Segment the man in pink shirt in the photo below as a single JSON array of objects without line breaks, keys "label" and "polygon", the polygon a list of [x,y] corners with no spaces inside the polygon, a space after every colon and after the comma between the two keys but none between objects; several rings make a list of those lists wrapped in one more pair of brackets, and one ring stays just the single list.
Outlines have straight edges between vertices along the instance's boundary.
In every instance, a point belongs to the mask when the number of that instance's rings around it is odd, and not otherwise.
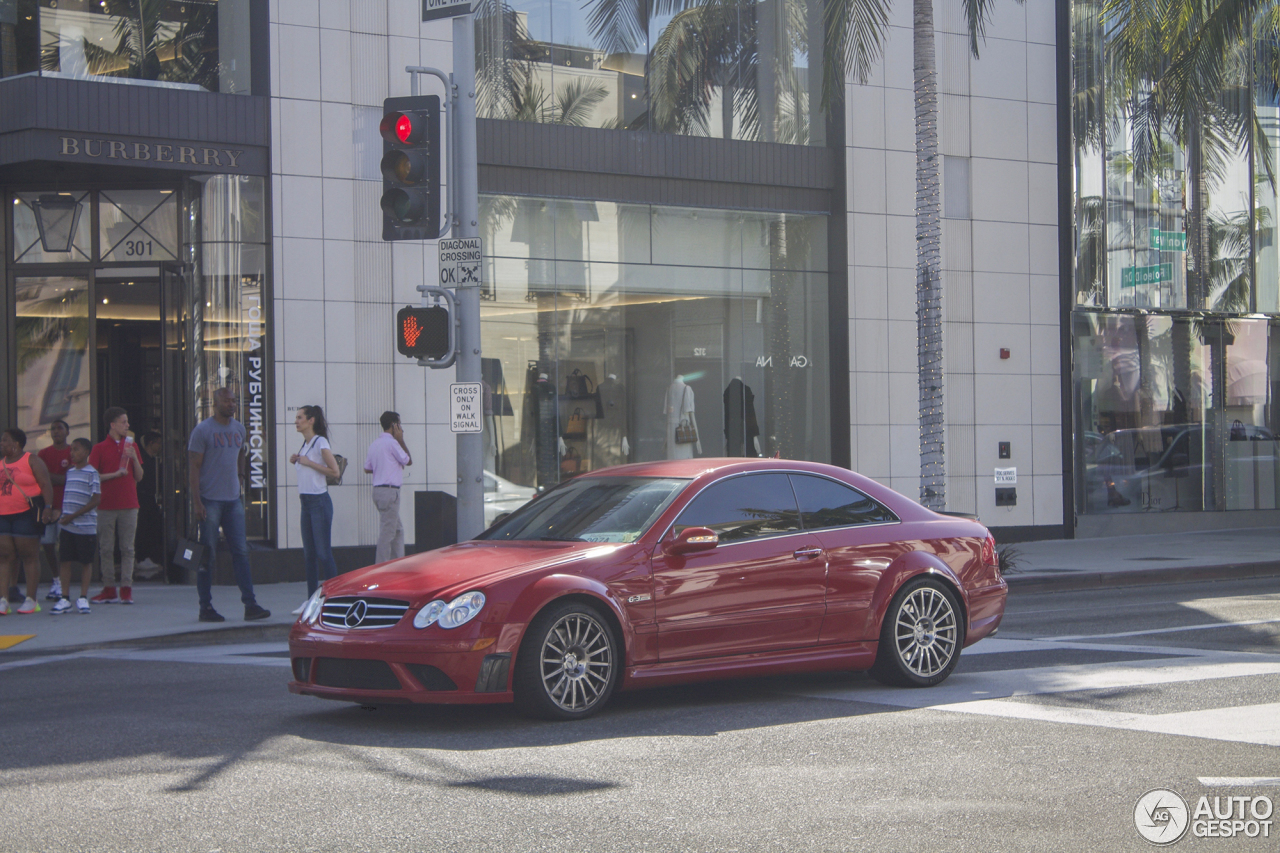
[{"label": "man in pink shirt", "polygon": [[[91,599],[91,603],[114,603],[133,604],[132,583],[134,568],[134,547],[138,513],[137,483],[143,478],[143,469],[132,436],[128,436],[129,422],[127,413],[122,407],[110,407],[103,413],[108,432],[105,439],[93,447],[88,463],[100,474],[101,501],[98,508],[98,543],[103,582],[103,590]],[[118,537],[121,554],[119,593],[116,587],[116,569],[114,552]]]},{"label": "man in pink shirt", "polygon": [[375,562],[379,563],[404,556],[404,530],[400,519],[399,506],[404,467],[413,463],[404,440],[400,417],[395,411],[385,411],[379,419],[384,432],[370,445],[364,467],[365,472],[373,475],[372,498],[380,516],[379,533]]}]

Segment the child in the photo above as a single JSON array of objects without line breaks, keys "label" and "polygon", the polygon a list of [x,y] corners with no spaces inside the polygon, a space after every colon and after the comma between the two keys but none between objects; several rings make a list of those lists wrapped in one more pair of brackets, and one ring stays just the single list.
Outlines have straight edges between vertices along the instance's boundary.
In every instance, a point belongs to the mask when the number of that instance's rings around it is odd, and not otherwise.
[{"label": "child", "polygon": [[87,462],[93,445],[86,438],[77,438],[72,442],[71,455],[72,468],[67,469],[59,536],[61,597],[51,610],[56,615],[70,612],[72,605],[68,595],[71,589],[71,574],[74,564],[81,564],[80,596],[75,606],[82,613],[90,613],[88,592],[91,581],[94,556],[97,550],[97,509],[101,498],[100,474]]}]

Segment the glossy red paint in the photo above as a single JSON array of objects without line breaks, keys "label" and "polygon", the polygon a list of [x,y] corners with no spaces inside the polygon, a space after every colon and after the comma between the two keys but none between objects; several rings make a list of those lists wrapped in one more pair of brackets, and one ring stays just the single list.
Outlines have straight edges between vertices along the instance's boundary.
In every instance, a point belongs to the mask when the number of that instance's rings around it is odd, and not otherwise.
[{"label": "glossy red paint", "polygon": [[[635,542],[624,544],[551,541],[473,541],[355,571],[325,582],[323,595],[385,598],[408,602],[407,612],[390,628],[352,629],[296,622],[289,639],[295,671],[291,692],[358,702],[492,703],[512,701],[514,673],[527,627],[550,605],[572,599],[590,602],[606,615],[622,647],[621,689],[750,675],[837,669],[868,669],[875,661],[882,623],[896,591],[914,578],[926,574],[953,589],[962,610],[963,646],[994,632],[1003,614],[1007,588],[986,546],[989,531],[975,520],[938,514],[867,478],[833,466],[785,460],[696,459],[635,464],[584,474],[574,481],[613,476],[687,478],[690,483]],[[662,546],[677,537],[673,526],[687,505],[707,487],[732,476],[779,472],[818,475],[853,487],[892,511],[897,521],[808,530],[725,543],[697,553],[673,554]],[[455,629],[413,627],[414,615],[431,600],[448,600],[474,589],[483,592],[487,601],[475,620]],[[374,689],[366,685],[334,687],[315,683],[315,660],[336,659],[389,670],[399,689]],[[422,665],[437,668],[457,689],[429,689],[413,672]],[[298,679],[300,661],[308,661],[310,677]]]}]

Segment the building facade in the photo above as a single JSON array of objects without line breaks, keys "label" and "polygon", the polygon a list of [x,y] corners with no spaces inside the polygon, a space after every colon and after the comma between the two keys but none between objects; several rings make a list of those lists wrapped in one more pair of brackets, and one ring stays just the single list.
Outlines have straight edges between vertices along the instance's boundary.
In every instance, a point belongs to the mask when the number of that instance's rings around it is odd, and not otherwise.
[{"label": "building facade", "polygon": [[[842,104],[822,109],[821,3],[780,0],[603,15],[594,3],[484,0],[475,6],[481,234],[485,248],[481,315],[489,514],[585,470],[670,456],[782,456],[845,464],[914,497],[920,492],[915,274],[915,134],[910,4],[894,5],[881,60],[865,82],[847,81]],[[334,544],[345,567],[367,561],[378,532],[369,479],[359,466],[385,409],[399,411],[413,456],[401,505],[408,541],[439,542],[439,517],[414,508],[447,506],[457,475],[446,393],[454,372],[425,370],[395,354],[392,317],[437,278],[436,242],[381,241],[381,101],[411,93],[406,66],[453,67],[451,22],[423,20],[418,0],[224,0],[155,5],[149,22],[127,3],[0,0],[0,196],[3,202],[0,376],[0,421],[24,428],[38,449],[55,418],[97,441],[105,407],[124,405],[135,431],[162,434],[160,502],[170,540],[189,529],[184,440],[222,384],[237,389],[252,451],[247,497],[256,552],[296,570],[300,545],[293,417],[300,405],[324,406],[335,450],[353,460],[343,485],[334,488]],[[947,505],[1018,539],[1178,526],[1255,524],[1275,509],[1267,318],[1233,318],[1227,326],[1186,317],[1185,275],[1160,273],[1181,238],[1173,190],[1142,194],[1118,171],[1122,145],[1072,133],[1073,9],[1067,2],[998,3],[975,59],[958,1],[935,4],[942,176]],[[1241,262],[1257,280],[1245,313],[1276,311],[1276,267],[1266,249]],[[1218,191],[1222,219],[1257,208]],[[1233,187],[1259,187],[1246,158],[1234,167]],[[1173,390],[1184,373],[1201,402]],[[997,505],[996,468],[1010,481]]]}]

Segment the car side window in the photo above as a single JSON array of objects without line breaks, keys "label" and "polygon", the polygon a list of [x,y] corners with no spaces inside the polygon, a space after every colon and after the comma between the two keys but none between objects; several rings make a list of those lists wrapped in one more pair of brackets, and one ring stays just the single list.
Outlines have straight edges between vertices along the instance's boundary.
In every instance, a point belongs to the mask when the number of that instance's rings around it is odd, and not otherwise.
[{"label": "car side window", "polygon": [[677,533],[689,527],[706,527],[718,533],[722,544],[794,532],[801,530],[798,508],[786,474],[749,474],[713,484],[698,495],[684,510],[674,524]]},{"label": "car side window", "polygon": [[799,504],[804,526],[807,530],[897,521],[896,517],[890,510],[858,490],[830,479],[815,476],[794,474],[789,476]]}]

